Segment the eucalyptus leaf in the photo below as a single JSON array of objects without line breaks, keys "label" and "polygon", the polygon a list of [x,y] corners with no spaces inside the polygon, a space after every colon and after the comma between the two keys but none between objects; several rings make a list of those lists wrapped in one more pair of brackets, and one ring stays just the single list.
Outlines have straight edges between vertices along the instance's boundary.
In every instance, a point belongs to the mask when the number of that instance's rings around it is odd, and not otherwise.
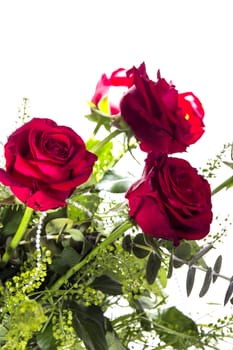
[{"label": "eucalyptus leaf", "polygon": [[192,266],[190,266],[188,270],[186,281],[186,288],[187,296],[189,296],[193,288],[195,278],[196,268]]},{"label": "eucalyptus leaf", "polygon": [[213,283],[217,280],[219,272],[220,272],[222,264],[222,257],[223,256],[219,255],[215,262],[213,269],[214,273],[215,273],[217,274],[213,274]]},{"label": "eucalyptus leaf", "polygon": [[158,244],[157,240],[153,237],[149,235],[144,235],[144,239],[146,244],[149,246],[150,246],[156,251],[158,248]]},{"label": "eucalyptus leaf", "polygon": [[173,255],[171,254],[170,256],[169,263],[168,267],[167,278],[171,278],[172,277],[173,269]]},{"label": "eucalyptus leaf", "polygon": [[161,265],[161,260],[156,253],[152,252],[149,256],[147,263],[146,270],[146,276],[147,282],[152,285],[156,278]]},{"label": "eucalyptus leaf", "polygon": [[213,245],[208,245],[202,249],[193,257],[189,263],[190,266],[193,265],[198,262],[199,258],[200,259],[206,254],[213,248]]},{"label": "eucalyptus leaf", "polygon": [[200,291],[199,296],[199,297],[203,297],[207,292],[209,289],[212,279],[213,273],[212,274],[212,269],[213,268],[209,267],[206,272],[206,274],[204,280],[203,285]]},{"label": "eucalyptus leaf", "polygon": [[123,238],[122,243],[122,248],[126,251],[130,253],[132,250],[132,240],[130,235],[128,234]]},{"label": "eucalyptus leaf", "polygon": [[142,233],[138,233],[133,240],[132,250],[135,256],[139,258],[145,258],[151,252],[147,249],[149,248],[147,244],[145,242],[144,236]]},{"label": "eucalyptus leaf", "polygon": [[232,277],[229,284],[228,288],[225,295],[224,302],[224,306],[227,304],[232,295],[233,291],[233,277]]}]

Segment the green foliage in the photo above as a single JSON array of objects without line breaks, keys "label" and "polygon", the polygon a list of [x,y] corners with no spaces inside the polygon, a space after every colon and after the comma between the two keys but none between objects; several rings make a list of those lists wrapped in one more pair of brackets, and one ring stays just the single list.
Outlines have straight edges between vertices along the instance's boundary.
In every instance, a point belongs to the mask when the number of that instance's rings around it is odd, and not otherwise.
[{"label": "green foliage", "polygon": [[2,308],[1,319],[2,325],[4,325],[5,332],[2,338],[2,349],[14,350],[18,349],[22,350],[26,349],[26,345],[33,335],[40,330],[47,319],[43,306],[34,299],[30,298],[28,295],[40,287],[44,281],[46,274],[46,266],[50,261],[48,252],[45,251],[39,266],[33,268],[32,265],[35,258],[24,263],[22,267],[21,271],[18,275],[14,275],[12,279],[5,282],[5,285],[2,285],[0,291],[0,304]]},{"label": "green foliage", "polygon": [[108,191],[114,193],[122,193],[126,192],[132,183],[133,179],[131,175],[126,173],[122,174],[113,169],[109,169],[109,170],[105,172],[105,174],[101,180],[96,187],[97,189],[102,190]]},{"label": "green foliage", "polygon": [[113,154],[113,143],[110,141],[104,145],[98,150],[98,146],[99,145],[101,141],[95,140],[96,139],[91,139],[86,143],[87,149],[91,150],[96,149],[97,149],[95,152],[98,157],[98,161],[95,163],[93,171],[92,176],[95,180],[97,183],[102,178],[108,169],[112,167],[115,163],[115,158]]},{"label": "green foliage", "polygon": [[[17,205],[19,206],[7,206],[3,207],[3,209],[1,213],[1,223],[2,227],[0,230],[1,235],[8,236],[14,234],[17,229],[20,223],[23,216],[24,211],[24,207],[21,205]],[[14,220],[11,220],[12,217],[14,217]]]},{"label": "green foliage", "polygon": [[153,253],[150,253],[146,268],[146,274],[147,282],[150,284],[152,284],[157,276],[159,270],[161,266],[161,261],[159,257],[156,253],[152,252]]},{"label": "green foliage", "polygon": [[92,113],[84,116],[90,121],[94,122],[98,125],[100,125],[104,126],[107,131],[110,131],[112,123],[112,120],[110,116],[109,115],[109,107],[108,100],[107,98],[103,98],[101,104],[99,107],[101,107],[101,110],[100,110],[96,108],[92,107],[91,112]]},{"label": "green foliage", "polygon": [[200,343],[199,338],[199,334],[196,323],[190,318],[185,315],[181,312],[175,307],[171,307],[164,310],[158,317],[156,321],[155,328],[157,328],[157,331],[161,340],[174,349],[180,350],[180,349],[184,350],[188,349],[192,346],[195,346],[196,349],[199,348]]},{"label": "green foliage", "polygon": [[206,164],[206,166],[202,169],[200,169],[200,170],[204,176],[208,179],[215,178],[216,176],[216,171],[222,167],[222,163],[224,162],[224,158],[226,154],[226,153],[231,147],[232,146],[231,143],[228,143],[224,144],[222,149],[213,159],[209,159]]},{"label": "green foliage", "polygon": [[[128,219],[128,206],[116,200],[128,189],[133,180],[130,174],[116,172],[113,168],[120,158],[132,148],[126,137],[120,142],[115,138],[123,131],[121,127],[110,134],[112,124],[117,125],[117,120],[108,116],[109,107],[107,98],[96,108],[92,108],[88,119],[97,123],[93,136],[87,143],[87,148],[98,155],[92,178],[85,184],[74,191],[65,208],[49,211],[39,227],[40,213],[34,213],[22,239],[11,253],[9,260],[0,270],[0,345],[2,349],[11,350],[17,349],[24,350],[30,349],[55,350],[73,349],[86,350],[125,350],[130,348],[132,344],[146,350],[163,349],[203,349],[219,338],[223,338],[233,331],[233,318],[220,319],[213,325],[199,325],[175,307],[167,308],[165,290],[168,278],[172,278],[173,269],[188,266],[186,283],[187,295],[191,294],[195,281],[196,271],[201,270],[203,274],[203,281],[199,296],[203,296],[220,275],[222,256],[218,257],[213,267],[206,264],[205,256],[213,247],[213,243],[221,238],[221,230],[202,248],[194,241],[181,241],[179,246],[174,248],[172,242],[145,235]],[[21,222],[24,211],[23,205],[17,204],[15,199],[4,187],[0,187],[0,255],[3,256]],[[213,162],[209,162],[207,171],[203,170],[207,177],[212,177],[215,170],[220,167],[220,163],[228,146],[224,146],[224,151]],[[233,278],[228,278],[229,283],[225,296],[225,304],[231,301],[233,290]],[[94,138],[101,125],[110,133],[101,141]],[[28,116],[26,109],[27,103],[25,98],[21,121],[24,122]]]}]

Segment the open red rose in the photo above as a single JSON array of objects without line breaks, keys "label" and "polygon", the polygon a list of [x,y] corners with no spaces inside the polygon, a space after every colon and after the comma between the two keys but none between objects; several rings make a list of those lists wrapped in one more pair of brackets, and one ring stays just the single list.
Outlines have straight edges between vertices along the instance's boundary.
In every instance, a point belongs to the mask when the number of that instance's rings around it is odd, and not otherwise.
[{"label": "open red rose", "polygon": [[[91,102],[95,104],[98,108],[98,106],[107,95],[109,98],[109,109],[110,109],[109,113],[112,115],[116,115],[120,113],[119,104],[121,98],[124,91],[127,91],[129,87],[131,87],[133,83],[133,79],[132,75],[126,75],[126,70],[122,68],[118,68],[120,69],[115,70],[111,75],[109,79],[106,74],[103,74],[100,79],[96,86],[96,89],[94,95],[91,100]],[[117,88],[114,90],[118,89],[120,93],[120,98],[118,94],[118,101],[114,102],[115,98],[110,99],[112,98],[109,95],[111,89],[113,88]]]},{"label": "open red rose", "polygon": [[210,224],[212,220],[211,190],[208,182],[201,176],[197,172],[188,162],[182,159],[169,157],[163,154],[158,158],[151,152],[147,158],[143,174],[141,179],[131,186],[126,195],[129,202],[129,215],[134,218],[136,222],[145,233],[152,236],[173,241],[176,246],[180,239],[193,240],[197,240],[206,236],[210,230]]},{"label": "open red rose", "polygon": [[33,209],[42,211],[50,209],[54,209],[65,205],[65,201],[72,193],[77,186],[83,184],[89,177],[92,171],[93,165],[97,158],[94,154],[86,150],[83,140],[71,128],[64,126],[58,126],[54,121],[47,119],[34,118],[30,121],[19,128],[9,137],[5,147],[6,170],[0,168],[0,182],[9,187],[17,198]]},{"label": "open red rose", "polygon": [[158,153],[162,152],[170,154],[185,151],[188,146],[194,143],[200,138],[204,131],[203,124],[204,111],[200,101],[193,93],[189,92],[179,94],[173,85],[166,82],[166,80],[161,78],[158,71],[158,82],[151,81],[146,73],[145,64],[142,64],[138,69],[134,67],[130,72],[134,79],[134,85],[123,97],[120,104],[121,114],[123,118],[130,127],[138,141],[140,141],[140,146],[143,151],[148,152],[152,151]]}]

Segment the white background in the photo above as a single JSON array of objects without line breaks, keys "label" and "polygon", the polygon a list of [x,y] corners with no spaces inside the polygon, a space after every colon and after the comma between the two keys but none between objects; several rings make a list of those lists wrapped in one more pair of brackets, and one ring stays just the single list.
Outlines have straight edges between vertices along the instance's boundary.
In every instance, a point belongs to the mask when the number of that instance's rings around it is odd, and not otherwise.
[{"label": "white background", "polygon": [[[24,1],[0,0],[0,140],[4,142],[7,134],[13,131],[18,108],[24,96],[30,99],[30,116],[47,117],[58,122],[72,127],[86,140],[91,133],[94,126],[82,117],[89,111],[86,101],[91,99],[97,81],[103,72],[109,74],[118,67],[130,68],[145,61],[151,78],[156,78],[156,73],[159,68],[163,77],[174,83],[179,91],[193,91],[202,101],[206,113],[205,118],[206,132],[200,141],[191,147],[186,157],[194,166],[201,166],[211,157],[221,150],[223,143],[232,141],[233,114],[232,105],[233,58],[232,41],[233,30],[232,11],[232,1],[222,0],[183,0],[142,0],[105,0]],[[170,301],[188,312],[198,311],[200,317],[206,313],[206,302],[222,302],[227,283],[223,282],[213,287],[212,292],[202,299],[195,298],[196,291],[190,299],[185,298],[184,282],[178,279],[173,286]],[[233,274],[231,229],[226,244],[215,252],[215,257],[221,252],[224,256],[224,268],[229,277]],[[217,195],[214,201],[214,212],[231,212],[232,190],[227,193]],[[210,311],[221,312],[229,311],[229,305],[224,310],[222,306],[212,306]],[[231,170],[226,168],[221,180],[231,175]],[[217,179],[216,184],[221,181]]]}]

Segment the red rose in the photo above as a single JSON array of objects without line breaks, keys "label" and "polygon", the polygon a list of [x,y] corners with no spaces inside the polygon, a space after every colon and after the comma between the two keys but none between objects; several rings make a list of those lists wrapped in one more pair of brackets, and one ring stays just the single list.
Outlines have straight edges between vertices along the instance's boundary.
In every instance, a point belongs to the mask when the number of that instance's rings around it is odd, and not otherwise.
[{"label": "red rose", "polygon": [[197,170],[191,166],[188,162],[182,159],[169,157],[162,155],[157,159],[152,152],[147,156],[145,168],[141,179],[131,186],[126,195],[129,202],[130,214],[145,233],[152,236],[173,241],[176,246],[180,239],[195,240],[205,237],[209,232],[212,219],[211,202],[211,192],[209,184],[202,176],[198,175]]},{"label": "red rose", "polygon": [[17,198],[33,209],[43,211],[65,205],[65,201],[72,193],[77,186],[85,182],[91,174],[93,165],[97,158],[95,155],[86,150],[83,140],[71,128],[64,126],[58,126],[54,121],[47,119],[34,118],[30,121],[18,129],[9,137],[5,147],[6,170],[0,169],[0,180],[4,185],[9,186]]},{"label": "red rose", "polygon": [[123,93],[123,90],[127,91],[129,87],[131,87],[133,83],[133,77],[128,75],[127,77],[126,72],[126,70],[122,68],[119,68],[111,74],[110,78],[108,78],[105,73],[101,77],[101,78],[97,84],[96,89],[94,95],[91,100],[91,102],[95,104],[98,108],[99,103],[107,96],[109,97],[110,90],[114,87],[118,89],[120,93],[120,97],[116,103],[113,102],[114,98],[113,96],[113,99],[109,98],[109,105],[110,111],[108,112],[112,115],[120,114],[119,103]]},{"label": "red rose", "polygon": [[[193,93],[187,93],[179,94],[173,85],[168,83],[160,77],[160,73],[158,71],[158,81],[155,82],[149,79],[146,73],[145,64],[141,64],[140,69],[135,68],[131,69],[130,73],[134,78],[134,85],[123,97],[120,104],[121,114],[123,118],[132,130],[135,136],[140,142],[140,146],[142,150],[148,152],[152,151],[158,153],[162,152],[171,154],[178,152],[182,152],[186,150],[187,146],[194,143],[200,138],[204,131],[203,129],[204,125],[203,123],[204,111],[200,101]],[[142,68],[144,65],[144,71]]]}]

